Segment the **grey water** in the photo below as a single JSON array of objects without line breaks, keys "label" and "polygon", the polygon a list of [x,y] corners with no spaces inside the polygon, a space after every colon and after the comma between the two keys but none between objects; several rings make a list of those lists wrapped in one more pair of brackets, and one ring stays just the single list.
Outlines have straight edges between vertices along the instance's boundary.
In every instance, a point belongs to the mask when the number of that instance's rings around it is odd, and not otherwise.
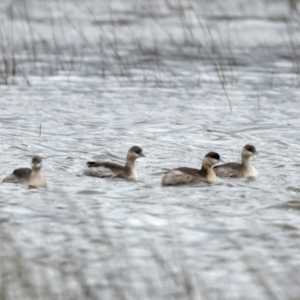
[{"label": "grey water", "polygon": [[[287,299],[299,299],[300,245],[300,203],[299,170],[300,164],[299,15],[293,6],[284,1],[208,1],[53,1],[22,0],[13,2],[3,0],[0,5],[1,38],[0,47],[0,127],[1,145],[0,174],[2,179],[17,167],[28,167],[32,155],[43,156],[43,173],[48,183],[48,189],[30,189],[25,186],[0,184],[0,299]],[[213,185],[201,184],[167,188],[159,185],[165,170],[180,166],[199,167],[206,152],[217,151],[224,161],[239,161],[241,148],[248,143],[253,144],[260,154],[251,160],[261,175],[256,179],[220,179]],[[133,145],[141,145],[146,156],[137,161],[138,180],[134,182],[81,176],[87,160],[103,160],[124,163],[127,151]]]}]

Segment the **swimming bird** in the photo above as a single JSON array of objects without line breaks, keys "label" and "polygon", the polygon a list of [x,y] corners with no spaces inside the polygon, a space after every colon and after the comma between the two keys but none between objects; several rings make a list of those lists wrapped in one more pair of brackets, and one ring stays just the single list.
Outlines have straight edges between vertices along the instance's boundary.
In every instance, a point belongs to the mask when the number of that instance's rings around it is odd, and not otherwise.
[{"label": "swimming bird", "polygon": [[42,162],[42,158],[39,156],[34,156],[31,161],[32,169],[28,168],[19,168],[13,171],[13,173],[7,176],[2,182],[9,183],[16,183],[25,184],[29,186],[36,187],[47,187],[47,185],[46,181],[41,173]]},{"label": "swimming bird", "polygon": [[215,152],[210,152],[206,154],[203,160],[201,170],[197,169],[185,167],[182,167],[168,171],[162,178],[162,185],[177,185],[184,184],[201,182],[212,183],[216,182],[217,178],[213,170],[212,171],[212,166],[220,161],[220,155]]},{"label": "swimming bird", "polygon": [[135,169],[135,161],[140,157],[145,157],[141,148],[137,146],[133,146],[128,150],[126,164],[123,166],[114,163],[108,162],[87,162],[87,166],[83,173],[88,176],[98,177],[102,178],[111,177],[133,180],[137,179],[137,173]]},{"label": "swimming bird", "polygon": [[214,167],[213,170],[219,178],[220,177],[243,178],[246,177],[257,177],[260,173],[251,165],[250,161],[250,157],[258,153],[253,145],[246,144],[241,151],[242,163],[235,163],[233,162],[220,165]]}]

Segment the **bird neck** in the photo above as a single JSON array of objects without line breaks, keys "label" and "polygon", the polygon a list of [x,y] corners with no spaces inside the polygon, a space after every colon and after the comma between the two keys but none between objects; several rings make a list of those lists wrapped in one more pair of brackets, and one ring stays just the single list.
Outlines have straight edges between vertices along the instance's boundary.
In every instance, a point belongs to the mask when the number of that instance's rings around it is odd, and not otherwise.
[{"label": "bird neck", "polygon": [[40,173],[41,169],[42,168],[38,167],[40,168],[32,167],[32,172],[36,174],[39,173]]},{"label": "bird neck", "polygon": [[242,156],[242,165],[246,168],[251,167],[250,158],[249,156]]},{"label": "bird neck", "polygon": [[126,169],[134,169],[135,165],[135,159],[133,159],[127,158],[125,166]]},{"label": "bird neck", "polygon": [[206,178],[207,180],[207,182],[215,182],[217,178],[215,173],[212,168],[211,164],[203,163],[200,171],[200,175]]}]

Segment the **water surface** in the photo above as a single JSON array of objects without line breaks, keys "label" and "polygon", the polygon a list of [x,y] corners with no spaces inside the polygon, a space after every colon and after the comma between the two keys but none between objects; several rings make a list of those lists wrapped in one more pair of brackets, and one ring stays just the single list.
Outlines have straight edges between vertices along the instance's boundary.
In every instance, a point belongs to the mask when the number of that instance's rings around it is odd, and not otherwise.
[{"label": "water surface", "polygon": [[[34,51],[22,46],[20,40],[6,40],[8,49],[13,48],[19,67],[16,76],[2,76],[9,84],[0,85],[0,122],[1,147],[0,174],[2,178],[18,167],[28,166],[32,155],[41,155],[44,160],[43,172],[48,182],[48,189],[39,190],[7,184],[1,185],[0,213],[1,269],[0,289],[4,299],[281,299],[297,299],[299,295],[299,227],[300,196],[299,179],[299,77],[296,60],[297,50],[291,49],[291,40],[297,45],[299,24],[287,5],[280,2],[249,5],[240,8],[233,0],[221,10],[219,1],[186,3],[183,8],[164,6],[160,2],[114,3],[96,6],[94,1],[66,1],[62,4],[52,1],[47,1],[47,7],[38,5],[33,1],[27,1],[29,16],[17,5],[11,18],[8,3],[2,3],[2,21],[28,44],[33,38]],[[217,151],[225,161],[239,161],[241,148],[248,143],[255,145],[259,153],[252,161],[261,174],[257,179],[220,179],[217,184],[174,187],[161,187],[160,180],[167,169],[182,166],[199,167],[206,152]],[[127,151],[132,145],[141,145],[147,157],[137,160],[138,180],[134,182],[84,177],[82,171],[87,160],[106,160],[124,164]],[[79,23],[81,32],[76,29]]]}]

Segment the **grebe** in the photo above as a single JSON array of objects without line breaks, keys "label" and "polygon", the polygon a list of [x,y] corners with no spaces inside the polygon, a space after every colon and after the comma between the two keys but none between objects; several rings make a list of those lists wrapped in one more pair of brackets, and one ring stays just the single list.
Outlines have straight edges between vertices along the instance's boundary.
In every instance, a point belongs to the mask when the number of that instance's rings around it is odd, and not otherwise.
[{"label": "grebe", "polygon": [[192,168],[182,167],[168,171],[162,178],[162,185],[176,185],[192,183],[201,182],[212,183],[216,182],[217,178],[216,175],[212,169],[212,166],[220,161],[220,155],[215,152],[210,152],[206,154],[203,160],[202,166],[200,170]]},{"label": "grebe", "polygon": [[245,145],[242,150],[241,155],[242,159],[242,163],[235,163],[233,162],[220,165],[214,167],[213,170],[219,178],[220,177],[242,178],[247,177],[257,177],[260,173],[251,165],[250,161],[250,157],[258,153],[253,145]]},{"label": "grebe", "polygon": [[42,158],[38,156],[34,156],[31,163],[32,165],[32,169],[28,168],[21,168],[14,170],[12,174],[8,175],[2,182],[11,183],[19,183],[34,187],[47,187],[47,185],[46,181],[41,173],[42,162]]},{"label": "grebe", "polygon": [[103,178],[108,177],[113,177],[126,179],[133,180],[137,179],[137,174],[135,168],[135,162],[137,158],[145,156],[141,148],[137,146],[132,146],[129,150],[127,154],[127,158],[125,166],[122,166],[114,163],[108,162],[87,162],[87,166],[84,171],[84,175]]}]

